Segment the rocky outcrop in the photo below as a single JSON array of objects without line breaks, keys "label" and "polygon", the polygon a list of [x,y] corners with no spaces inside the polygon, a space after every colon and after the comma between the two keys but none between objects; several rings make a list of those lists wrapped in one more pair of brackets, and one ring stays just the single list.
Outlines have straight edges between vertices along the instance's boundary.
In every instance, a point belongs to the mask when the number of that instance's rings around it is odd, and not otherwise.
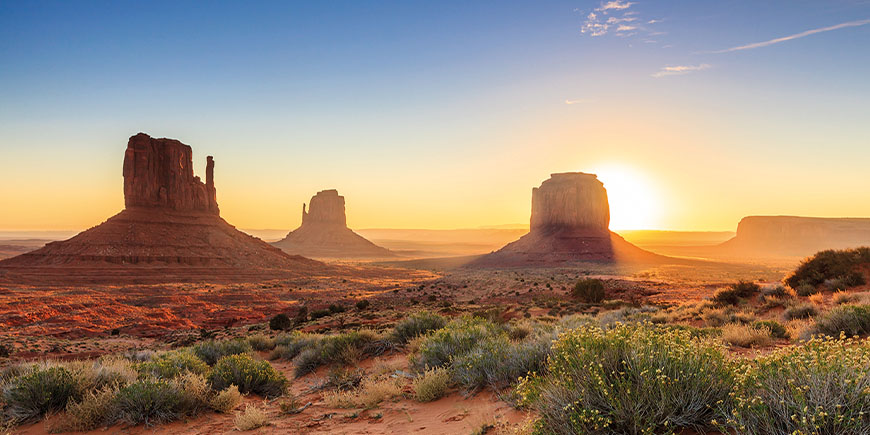
[{"label": "rocky outcrop", "polygon": [[382,247],[378,246],[349,229],[346,224],[345,199],[334,189],[320,191],[311,198],[308,209],[303,203],[301,226],[288,234],[285,238],[272,244],[288,253],[318,258],[340,258],[349,259],[372,258],[384,258],[395,257],[394,253]]},{"label": "rocky outcrop", "polygon": [[155,139],[142,132],[129,139],[125,155],[123,167],[125,206],[130,207],[166,208],[178,211],[197,211],[219,215],[214,184],[214,161],[211,156],[207,156],[206,183],[202,182],[193,172],[192,148],[174,139]]},{"label": "rocky outcrop", "polygon": [[870,218],[824,218],[789,216],[750,216],[742,219],[739,223],[735,237],[719,246],[718,254],[756,257],[799,257],[808,256],[822,250],[851,248],[870,245]]},{"label": "rocky outcrop", "polygon": [[142,132],[130,138],[125,154],[123,170],[126,209],[101,224],[81,233],[68,240],[50,243],[38,250],[0,261],[0,272],[42,279],[57,275],[64,283],[77,278],[88,281],[139,282],[200,280],[261,279],[265,276],[286,276],[326,269],[324,264],[298,256],[289,255],[261,240],[239,231],[219,216],[214,181],[214,160],[208,156],[205,183],[193,174],[191,148],[175,139],[153,139]]},{"label": "rocky outcrop", "polygon": [[532,191],[532,209],[529,233],[499,250],[473,261],[469,267],[558,266],[576,262],[661,262],[667,258],[640,249],[609,230],[609,205],[605,188],[595,174],[577,173],[555,173]]},{"label": "rocky outcrop", "polygon": [[595,174],[577,173],[560,173],[552,174],[550,179],[546,180],[538,187],[532,189],[532,208],[530,226],[531,231],[544,231],[562,228],[596,231],[604,233],[608,232],[610,217],[607,193],[602,183],[598,180]]}]

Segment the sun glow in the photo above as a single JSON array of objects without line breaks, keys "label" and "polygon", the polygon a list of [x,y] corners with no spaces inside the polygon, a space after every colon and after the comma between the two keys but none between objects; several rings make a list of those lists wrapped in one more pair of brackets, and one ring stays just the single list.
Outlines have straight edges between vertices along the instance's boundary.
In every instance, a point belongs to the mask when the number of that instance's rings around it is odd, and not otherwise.
[{"label": "sun glow", "polygon": [[597,168],[593,171],[604,185],[607,191],[610,208],[610,228],[614,230],[658,228],[661,210],[661,198],[653,182],[641,172],[632,167],[621,165],[606,165]]}]

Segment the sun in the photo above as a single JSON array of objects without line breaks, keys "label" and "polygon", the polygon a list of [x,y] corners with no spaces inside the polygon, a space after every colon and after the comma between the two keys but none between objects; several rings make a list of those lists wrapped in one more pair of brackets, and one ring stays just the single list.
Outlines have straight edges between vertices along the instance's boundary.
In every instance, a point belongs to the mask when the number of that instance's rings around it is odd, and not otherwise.
[{"label": "sun", "polygon": [[659,224],[661,199],[652,180],[636,168],[619,164],[610,164],[597,167],[593,172],[604,185],[607,191],[610,208],[610,226],[611,230],[644,229],[657,228]]}]

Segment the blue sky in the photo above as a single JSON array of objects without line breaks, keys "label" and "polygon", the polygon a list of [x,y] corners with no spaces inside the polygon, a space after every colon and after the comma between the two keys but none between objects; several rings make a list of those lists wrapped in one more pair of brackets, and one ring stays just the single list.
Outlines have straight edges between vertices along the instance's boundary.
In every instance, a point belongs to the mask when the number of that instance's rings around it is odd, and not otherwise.
[{"label": "blue sky", "polygon": [[[611,189],[611,198],[625,202],[620,211],[624,226],[681,229],[733,229],[741,216],[752,214],[796,214],[826,216],[869,216],[866,167],[870,160],[870,20],[870,1],[758,1],[278,2],[3,2],[0,9],[0,229],[83,228],[95,224],[122,207],[120,168],[126,138],[140,131],[192,144],[199,169],[207,153],[216,157],[219,198],[225,218],[246,228],[290,228],[299,223],[299,206],[318,190],[334,187],[348,197],[350,226],[452,228],[528,221],[530,189],[555,171],[598,171],[607,186],[629,179],[644,183],[643,189]],[[633,194],[654,199],[646,209],[632,209]]]}]

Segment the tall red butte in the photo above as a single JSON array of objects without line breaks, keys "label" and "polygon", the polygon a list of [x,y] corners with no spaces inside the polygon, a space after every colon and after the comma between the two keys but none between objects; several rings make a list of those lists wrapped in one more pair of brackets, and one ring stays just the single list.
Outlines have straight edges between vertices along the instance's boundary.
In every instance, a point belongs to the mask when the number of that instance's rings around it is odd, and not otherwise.
[{"label": "tall red butte", "polygon": [[208,156],[205,184],[193,172],[191,147],[173,139],[155,139],[142,132],[129,138],[123,166],[125,209],[105,222],[64,241],[50,243],[38,250],[0,261],[0,278],[7,281],[70,282],[161,282],[203,280],[244,280],[275,276],[299,275],[324,270],[326,265],[297,255],[289,255],[261,240],[241,232],[220,217],[214,182],[214,159]]},{"label": "tall red butte", "polygon": [[609,230],[610,213],[606,189],[594,174],[576,172],[553,174],[538,187],[532,189],[532,206],[529,233],[498,250],[474,261],[468,266],[487,267],[538,267],[559,266],[579,262],[661,262],[668,258],[644,250],[635,246]]}]

